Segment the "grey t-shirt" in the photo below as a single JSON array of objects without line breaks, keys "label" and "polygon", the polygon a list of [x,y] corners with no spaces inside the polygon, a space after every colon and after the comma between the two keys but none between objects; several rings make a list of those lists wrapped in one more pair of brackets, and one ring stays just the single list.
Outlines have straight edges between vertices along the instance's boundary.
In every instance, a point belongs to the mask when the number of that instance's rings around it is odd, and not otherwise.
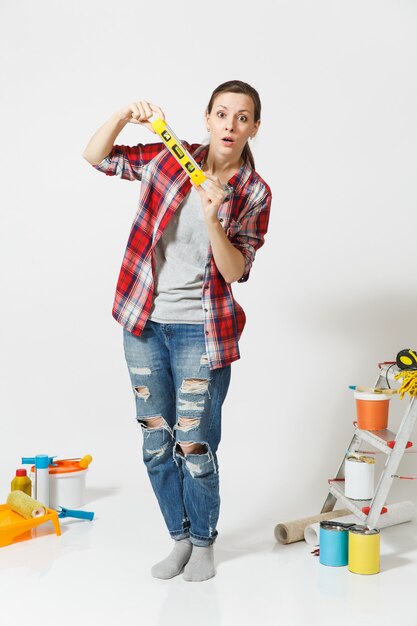
[{"label": "grey t-shirt", "polygon": [[157,243],[155,249],[155,271],[154,300],[149,319],[164,323],[204,323],[204,313],[202,307],[201,295],[205,265],[207,261],[209,242],[202,204],[197,191],[193,186],[189,194],[178,208]]}]

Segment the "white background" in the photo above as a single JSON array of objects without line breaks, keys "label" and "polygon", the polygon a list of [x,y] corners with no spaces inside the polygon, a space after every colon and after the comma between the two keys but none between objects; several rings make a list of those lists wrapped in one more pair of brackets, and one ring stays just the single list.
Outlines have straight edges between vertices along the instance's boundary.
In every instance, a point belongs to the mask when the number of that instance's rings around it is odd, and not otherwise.
[{"label": "white background", "polygon": [[[400,348],[417,348],[415,275],[417,130],[416,36],[417,4],[411,0],[333,0],[170,2],[42,1],[0,3],[0,39],[2,66],[1,165],[1,424],[0,484],[3,502],[21,456],[43,453],[64,458],[91,453],[94,459],[89,478],[97,493],[107,496],[128,484],[133,502],[142,497],[150,513],[140,518],[140,533],[150,533],[150,515],[156,537],[166,537],[140,456],[140,433],[134,418],[134,402],[122,349],[122,329],[111,317],[113,294],[139,192],[138,184],[103,176],[80,156],[91,135],[114,111],[135,99],[145,98],[161,106],[176,134],[192,142],[205,140],[204,111],[213,88],[225,80],[238,78],[256,86],[263,104],[261,129],[253,146],[257,169],[273,190],[273,204],[266,244],[258,253],[249,282],[234,286],[235,297],[245,309],[248,321],[241,342],[242,359],[232,366],[232,384],[224,407],[223,437],[220,449],[222,504],[219,532],[239,530],[272,543],[275,523],[319,512],[327,492],[327,479],[335,474],[351,436],[355,410],[349,384],[373,385],[377,377],[377,362],[394,359]],[[118,142],[132,144],[156,139],[144,129],[132,124],[121,133]],[[415,482],[396,481],[390,499],[417,499]],[[397,398],[391,404],[392,429],[406,408]],[[417,475],[414,454],[403,461],[402,473]]]}]

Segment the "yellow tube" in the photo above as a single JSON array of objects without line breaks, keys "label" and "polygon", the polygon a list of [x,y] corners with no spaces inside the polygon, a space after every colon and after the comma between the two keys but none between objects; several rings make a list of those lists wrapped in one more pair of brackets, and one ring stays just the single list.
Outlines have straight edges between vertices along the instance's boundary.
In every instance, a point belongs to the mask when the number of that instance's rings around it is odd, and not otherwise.
[{"label": "yellow tube", "polygon": [[370,530],[362,526],[356,526],[349,530],[348,549],[348,568],[352,573],[369,575],[378,573],[380,570],[380,535],[378,529]]}]

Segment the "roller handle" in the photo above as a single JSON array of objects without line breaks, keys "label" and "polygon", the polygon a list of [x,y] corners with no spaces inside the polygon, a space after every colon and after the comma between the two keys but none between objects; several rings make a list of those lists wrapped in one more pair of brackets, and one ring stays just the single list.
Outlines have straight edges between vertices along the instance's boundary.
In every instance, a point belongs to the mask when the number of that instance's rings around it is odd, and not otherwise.
[{"label": "roller handle", "polygon": [[73,510],[62,507],[58,507],[57,512],[58,510],[58,517],[60,518],[73,517],[71,518],[86,519],[92,521],[94,517],[94,512],[83,511],[79,510]]}]

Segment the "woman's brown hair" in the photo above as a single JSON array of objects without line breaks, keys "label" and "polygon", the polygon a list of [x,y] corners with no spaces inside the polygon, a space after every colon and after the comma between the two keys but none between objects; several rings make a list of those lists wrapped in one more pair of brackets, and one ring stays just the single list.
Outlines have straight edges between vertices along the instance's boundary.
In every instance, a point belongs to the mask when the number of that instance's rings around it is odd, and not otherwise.
[{"label": "woman's brown hair", "polygon": [[[237,80],[233,80],[222,83],[214,90],[209,101],[207,108],[207,113],[210,115],[215,98],[221,93],[239,93],[247,95],[251,98],[254,104],[254,122],[259,121],[261,116],[261,104],[258,92],[251,86],[247,83]],[[247,158],[254,170],[255,166],[254,158],[248,143],[247,142],[242,152],[242,157],[245,162]]]}]

